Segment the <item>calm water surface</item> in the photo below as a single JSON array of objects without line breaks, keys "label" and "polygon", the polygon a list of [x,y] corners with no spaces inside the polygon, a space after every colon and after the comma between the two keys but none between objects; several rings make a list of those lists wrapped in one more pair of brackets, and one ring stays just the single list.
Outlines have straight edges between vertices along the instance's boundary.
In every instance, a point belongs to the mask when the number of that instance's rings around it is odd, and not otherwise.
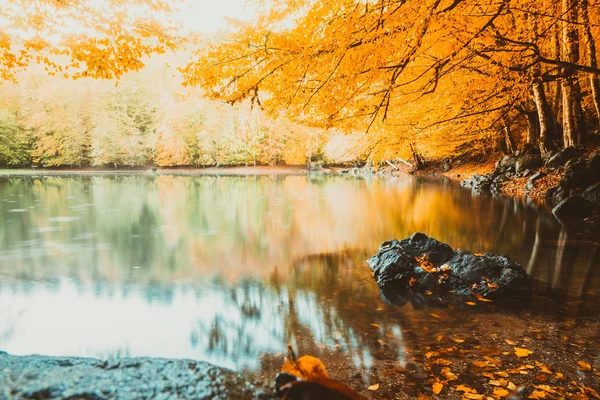
[{"label": "calm water surface", "polygon": [[411,315],[410,305],[400,309],[385,305],[365,261],[385,239],[406,237],[418,230],[458,248],[506,254],[522,264],[528,272],[558,292],[567,292],[569,301],[583,301],[600,288],[600,264],[596,243],[577,230],[565,230],[549,213],[519,200],[478,197],[454,185],[408,178],[363,180],[315,177],[196,177],[137,175],[0,178],[0,349],[10,353],[106,357],[133,356],[183,357],[208,361],[238,370],[259,368],[263,356],[282,352],[288,342],[337,349],[359,366],[369,367],[377,356],[370,327],[386,324],[387,337],[399,361],[405,356],[407,314]]}]

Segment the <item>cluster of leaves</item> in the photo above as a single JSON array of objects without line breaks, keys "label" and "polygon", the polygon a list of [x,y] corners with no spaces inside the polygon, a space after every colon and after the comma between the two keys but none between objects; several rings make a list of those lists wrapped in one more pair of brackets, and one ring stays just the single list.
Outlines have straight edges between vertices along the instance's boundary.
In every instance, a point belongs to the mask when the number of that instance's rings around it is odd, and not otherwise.
[{"label": "cluster of leaves", "polygon": [[32,62],[42,64],[48,73],[78,78],[87,77],[107,79],[118,78],[130,71],[139,71],[144,65],[142,58],[157,53],[162,53],[177,46],[179,40],[174,37],[175,24],[167,19],[173,3],[162,0],[33,0],[29,1],[5,0],[0,11],[0,80],[16,81],[18,71],[24,69]]}]

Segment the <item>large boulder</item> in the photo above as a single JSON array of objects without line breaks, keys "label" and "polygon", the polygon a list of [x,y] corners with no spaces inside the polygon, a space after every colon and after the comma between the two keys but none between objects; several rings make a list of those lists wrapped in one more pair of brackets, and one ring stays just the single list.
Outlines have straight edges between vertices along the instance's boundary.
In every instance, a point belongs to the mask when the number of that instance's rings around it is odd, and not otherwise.
[{"label": "large boulder", "polygon": [[539,171],[532,175],[529,179],[526,186],[526,190],[530,191],[534,189],[535,189],[535,182],[540,179],[546,176],[546,173]]},{"label": "large boulder", "polygon": [[423,306],[455,304],[463,304],[465,301],[507,303],[517,302],[531,295],[532,279],[519,264],[505,256],[490,254],[475,254],[462,250],[454,250],[447,244],[440,242],[421,233],[416,233],[407,239],[384,242],[376,255],[367,260],[384,298],[396,305],[402,305],[410,301],[414,306]]},{"label": "large boulder", "polygon": [[182,359],[128,358],[105,361],[88,358],[29,356],[19,357],[0,352],[0,399],[88,399],[92,400],[111,399],[218,399],[275,399],[273,391],[269,389],[262,389],[248,382],[238,373],[203,362]]},{"label": "large boulder", "polygon": [[528,153],[518,158],[515,164],[515,169],[518,174],[528,169],[530,170],[534,170],[542,166],[542,159],[540,155],[536,153]]},{"label": "large boulder", "polygon": [[594,204],[578,195],[574,195],[566,198],[559,203],[552,209],[552,213],[560,220],[568,220],[573,219],[582,220],[592,215],[595,207]]},{"label": "large boulder", "polygon": [[580,151],[571,145],[570,147],[565,148],[547,158],[544,163],[546,167],[551,168],[556,168],[564,165],[570,160],[574,159],[580,155]]},{"label": "large boulder", "polygon": [[600,183],[597,183],[587,188],[580,196],[592,203],[597,207],[600,207]]}]

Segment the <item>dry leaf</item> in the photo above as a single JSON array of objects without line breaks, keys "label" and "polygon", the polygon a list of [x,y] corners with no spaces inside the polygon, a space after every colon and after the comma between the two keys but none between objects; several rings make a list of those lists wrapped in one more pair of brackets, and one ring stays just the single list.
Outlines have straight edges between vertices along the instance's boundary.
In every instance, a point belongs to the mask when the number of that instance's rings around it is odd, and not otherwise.
[{"label": "dry leaf", "polygon": [[442,390],[444,386],[444,384],[443,383],[439,381],[435,381],[432,385],[432,390],[434,394],[439,394]]},{"label": "dry leaf", "polygon": [[532,354],[534,352],[525,348],[519,348],[515,347],[514,350],[515,354],[520,358],[522,357],[526,357]]},{"label": "dry leaf", "polygon": [[409,286],[412,287],[413,287],[416,282],[416,278],[415,277],[411,277],[409,281]]},{"label": "dry leaf", "polygon": [[582,361],[577,361],[578,366],[579,364],[579,369],[583,371],[591,371],[591,366],[589,363]]},{"label": "dry leaf", "polygon": [[378,390],[380,386],[379,383],[375,383],[377,384],[372,385],[367,388],[370,391],[374,391]]},{"label": "dry leaf", "polygon": [[429,313],[430,316],[437,319],[440,319],[440,316],[434,313]]},{"label": "dry leaf", "polygon": [[505,389],[499,387],[495,387],[497,388],[494,388],[493,393],[492,395],[496,398],[501,398],[505,397],[509,395],[509,391]]},{"label": "dry leaf", "polygon": [[324,365],[318,358],[306,355],[299,358],[295,361],[291,361],[286,358],[282,368],[282,372],[285,372],[306,380],[313,378],[327,378],[327,373]]},{"label": "dry leaf", "polygon": [[466,302],[464,303],[470,306],[474,306],[477,304],[474,302]]},{"label": "dry leaf", "polygon": [[462,384],[455,387],[456,392],[457,391],[458,391],[466,393],[476,393],[476,391],[470,387],[466,385],[462,385]]},{"label": "dry leaf", "polygon": [[471,393],[464,393],[463,396],[469,399],[477,400],[481,400],[485,398],[485,396],[481,394]]},{"label": "dry leaf", "polygon": [[453,374],[449,368],[442,368],[441,372],[442,376],[443,376],[449,381],[457,380],[458,379],[457,375]]},{"label": "dry leaf", "polygon": [[546,392],[539,390],[534,390],[529,396],[530,399],[541,399],[546,397]]},{"label": "dry leaf", "polygon": [[509,345],[513,346],[516,345],[516,342],[513,341],[508,339],[505,339],[505,342]]}]

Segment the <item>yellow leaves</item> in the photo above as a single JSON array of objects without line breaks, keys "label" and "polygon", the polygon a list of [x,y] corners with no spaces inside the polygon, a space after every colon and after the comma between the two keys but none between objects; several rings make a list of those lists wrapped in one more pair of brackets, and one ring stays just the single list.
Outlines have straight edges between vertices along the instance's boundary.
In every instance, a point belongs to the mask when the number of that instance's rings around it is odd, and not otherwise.
[{"label": "yellow leaves", "polygon": [[437,272],[437,268],[430,262],[429,261],[429,254],[425,254],[420,257],[415,257],[415,259],[419,265],[419,267],[429,273],[433,273]]},{"label": "yellow leaves", "polygon": [[477,400],[481,400],[485,398],[485,396],[481,394],[473,393],[464,393],[463,396],[464,397],[468,399]]},{"label": "yellow leaves", "polygon": [[324,364],[317,358],[312,356],[306,355],[292,361],[286,358],[282,367],[282,371],[296,376],[302,379],[320,378],[328,376]]},{"label": "yellow leaves", "polygon": [[444,384],[440,381],[434,381],[432,385],[432,390],[434,394],[439,394],[442,390],[444,388]]},{"label": "yellow leaves", "polygon": [[528,398],[531,399],[542,399],[546,397],[546,392],[539,390],[535,390],[530,394]]},{"label": "yellow leaves", "polygon": [[368,386],[367,390],[372,391],[377,391],[379,389],[380,385],[381,384],[378,383]]},{"label": "yellow leaves", "polygon": [[514,353],[520,358],[525,357],[527,357],[533,353],[533,351],[523,348],[519,348],[515,347],[514,349]]},{"label": "yellow leaves", "polygon": [[495,387],[493,391],[492,396],[497,399],[503,398],[509,395],[510,392],[507,390],[503,388],[497,387]]},{"label": "yellow leaves", "polygon": [[516,342],[513,341],[508,339],[505,339],[505,342],[509,345],[513,346],[516,345]]},{"label": "yellow leaves", "polygon": [[458,380],[458,376],[451,372],[450,368],[444,367],[446,368],[442,368],[441,373],[443,377],[449,381],[451,381]]},{"label": "yellow leaves", "polygon": [[588,363],[584,361],[577,361],[577,363],[579,367],[580,370],[585,371],[591,371],[591,365]]},{"label": "yellow leaves", "polygon": [[455,387],[456,392],[457,391],[467,393],[476,393],[476,390],[466,385],[461,384]]},{"label": "yellow leaves", "polygon": [[468,301],[470,302],[465,302],[466,305],[472,306],[476,306],[476,303],[474,302]]}]

